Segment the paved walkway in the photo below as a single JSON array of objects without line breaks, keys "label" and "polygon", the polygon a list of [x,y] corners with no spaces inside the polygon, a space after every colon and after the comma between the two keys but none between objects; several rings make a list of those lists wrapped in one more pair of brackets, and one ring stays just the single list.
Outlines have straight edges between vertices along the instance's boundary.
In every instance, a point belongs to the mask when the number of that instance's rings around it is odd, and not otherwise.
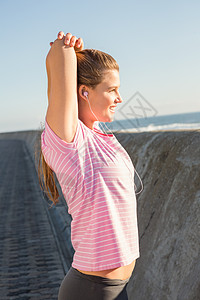
[{"label": "paved walkway", "polygon": [[52,300],[57,299],[58,289],[61,282],[64,276],[64,270],[57,246],[44,204],[38,184],[33,163],[27,150],[26,145],[23,141],[15,140],[0,140],[0,300],[6,300],[47,299]]}]

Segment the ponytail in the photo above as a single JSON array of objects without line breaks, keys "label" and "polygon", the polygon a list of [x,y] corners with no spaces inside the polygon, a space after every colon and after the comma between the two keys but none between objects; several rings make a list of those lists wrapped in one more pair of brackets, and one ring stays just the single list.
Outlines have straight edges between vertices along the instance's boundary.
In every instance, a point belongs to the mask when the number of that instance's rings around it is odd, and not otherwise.
[{"label": "ponytail", "polygon": [[53,171],[52,170],[46,162],[43,155],[41,148],[40,151],[38,165],[38,174],[40,186],[42,190],[46,193],[48,198],[56,205],[58,203],[59,193],[56,184],[55,176]]}]

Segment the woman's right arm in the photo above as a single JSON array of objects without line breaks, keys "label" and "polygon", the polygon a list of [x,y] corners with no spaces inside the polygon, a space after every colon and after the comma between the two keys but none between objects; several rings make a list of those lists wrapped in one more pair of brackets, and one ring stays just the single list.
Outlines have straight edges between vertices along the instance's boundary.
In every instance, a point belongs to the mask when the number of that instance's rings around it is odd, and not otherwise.
[{"label": "woman's right arm", "polygon": [[[61,31],[58,35],[58,39],[54,41],[48,54],[46,60],[46,65],[48,81],[48,107],[46,116],[46,120],[48,124],[51,128],[59,137],[67,142],[72,142],[76,131],[78,120],[78,111],[77,88],[77,60],[75,51],[74,47],[82,49],[83,45],[82,39],[78,39],[74,36],[69,33],[65,36]],[[69,40],[71,44],[66,45],[67,40]]]}]

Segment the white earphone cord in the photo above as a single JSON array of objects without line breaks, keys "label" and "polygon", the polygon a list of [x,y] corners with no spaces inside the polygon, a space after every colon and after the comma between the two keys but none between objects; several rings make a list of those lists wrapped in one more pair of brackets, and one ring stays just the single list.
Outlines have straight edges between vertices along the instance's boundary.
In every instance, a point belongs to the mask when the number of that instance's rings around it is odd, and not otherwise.
[{"label": "white earphone cord", "polygon": [[[136,192],[137,190],[137,186],[135,184],[134,182],[135,187],[135,193],[136,195],[140,194],[143,190],[144,188],[143,183],[138,173],[135,168],[134,166],[134,168],[135,172],[138,177],[139,180],[141,185],[141,188],[139,192]],[[91,108],[90,103],[88,96],[86,96],[88,100],[89,106],[91,111],[99,123],[100,123],[100,122],[94,113]],[[113,136],[113,132],[108,128],[104,122],[103,122],[106,127],[110,132]],[[109,135],[105,132],[104,132],[103,125],[102,127],[104,134],[106,134],[107,136]]]}]

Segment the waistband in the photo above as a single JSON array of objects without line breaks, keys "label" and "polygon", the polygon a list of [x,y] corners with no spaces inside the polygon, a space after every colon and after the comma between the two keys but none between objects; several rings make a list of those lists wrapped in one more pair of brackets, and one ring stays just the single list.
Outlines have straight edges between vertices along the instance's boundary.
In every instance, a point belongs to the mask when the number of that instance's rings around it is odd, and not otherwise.
[{"label": "waistband", "polygon": [[124,286],[129,282],[130,278],[126,279],[127,280],[116,279],[112,279],[98,276],[85,274],[82,273],[76,269],[72,267],[71,266],[70,270],[74,275],[78,276],[87,280],[89,280],[98,283],[111,286]]}]

